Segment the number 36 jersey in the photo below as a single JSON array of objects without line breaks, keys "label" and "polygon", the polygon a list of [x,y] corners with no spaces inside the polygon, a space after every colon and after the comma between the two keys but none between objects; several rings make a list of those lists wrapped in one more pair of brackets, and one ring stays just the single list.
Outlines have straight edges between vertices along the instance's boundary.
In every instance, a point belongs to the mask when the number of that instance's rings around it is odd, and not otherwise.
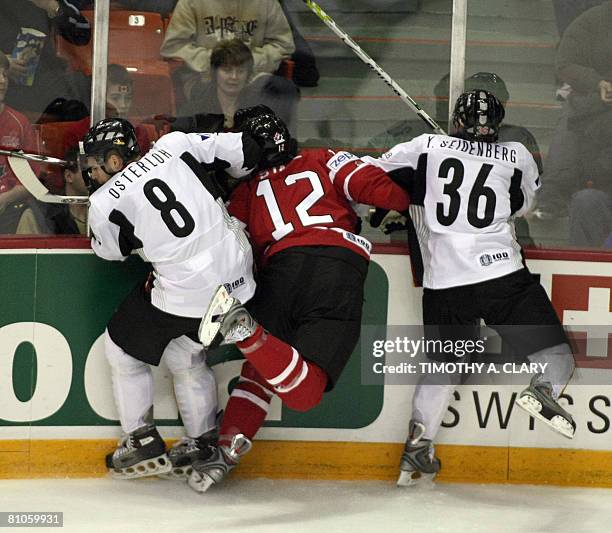
[{"label": "number 36 jersey", "polygon": [[521,250],[514,233],[514,217],[526,213],[531,207],[540,184],[537,166],[532,156],[522,144],[514,142],[500,143],[473,142],[453,137],[425,134],[405,143],[398,144],[378,159],[364,158],[389,171],[407,167],[415,170],[410,182],[411,202],[410,213],[419,250],[411,250],[413,254],[420,251],[420,257],[412,260],[423,265],[423,287],[438,289],[470,284],[500,277],[523,268]]},{"label": "number 36 jersey", "polygon": [[246,301],[253,295],[255,286],[252,275],[252,251],[239,222],[228,214],[212,182],[203,171],[201,164],[221,164],[233,177],[242,177],[248,174],[258,158],[258,154],[250,154],[252,139],[243,139],[240,133],[204,134],[174,132],[163,136],[148,153],[113,176],[91,196],[89,215],[93,251],[106,260],[125,260],[134,249],[146,261],[151,262],[155,272],[151,301],[154,306],[170,314],[187,317],[201,317],[217,287],[224,283],[241,301]]}]

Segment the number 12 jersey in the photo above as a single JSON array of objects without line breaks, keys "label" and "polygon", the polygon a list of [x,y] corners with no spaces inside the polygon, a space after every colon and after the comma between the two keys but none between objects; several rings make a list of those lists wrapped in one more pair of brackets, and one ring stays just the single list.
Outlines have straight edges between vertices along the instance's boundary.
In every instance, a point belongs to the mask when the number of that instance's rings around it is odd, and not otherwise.
[{"label": "number 12 jersey", "polygon": [[355,155],[342,151],[338,152],[322,149],[302,150],[287,166],[275,167],[260,173],[247,182],[240,184],[233,193],[228,208],[231,214],[246,224],[254,248],[260,259],[265,261],[268,257],[289,247],[314,246],[341,246],[369,259],[372,246],[368,240],[354,233],[359,220],[351,204],[358,203],[402,211],[408,208],[409,200],[408,193],[392,181],[384,171],[375,165],[366,163]]}]

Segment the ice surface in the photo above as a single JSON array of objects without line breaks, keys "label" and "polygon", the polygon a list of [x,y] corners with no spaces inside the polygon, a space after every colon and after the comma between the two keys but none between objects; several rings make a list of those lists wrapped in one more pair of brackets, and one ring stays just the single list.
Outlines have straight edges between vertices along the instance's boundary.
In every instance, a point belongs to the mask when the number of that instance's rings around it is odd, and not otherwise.
[{"label": "ice surface", "polygon": [[612,491],[607,489],[566,488],[508,485],[438,484],[431,489],[398,488],[391,482],[344,482],[258,479],[254,480],[232,479],[202,495],[194,493],[185,483],[158,479],[127,481],[106,479],[0,480],[0,511],[64,511],[64,532],[184,532],[189,533],[204,532],[227,533],[239,532],[288,533],[313,532],[383,533],[404,532],[488,532],[612,532]]}]

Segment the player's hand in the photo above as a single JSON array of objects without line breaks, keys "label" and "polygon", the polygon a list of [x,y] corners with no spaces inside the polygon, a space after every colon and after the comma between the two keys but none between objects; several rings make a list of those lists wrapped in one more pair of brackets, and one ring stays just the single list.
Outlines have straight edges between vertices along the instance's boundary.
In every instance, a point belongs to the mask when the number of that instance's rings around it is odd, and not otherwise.
[{"label": "player's hand", "polygon": [[393,211],[389,211],[382,221],[380,227],[382,232],[387,235],[396,231],[399,231],[407,229],[407,218],[399,212],[391,210]]},{"label": "player's hand", "polygon": [[612,104],[612,83],[605,80],[601,80],[598,85],[600,91],[600,95],[603,102],[607,104]]},{"label": "player's hand", "polygon": [[22,60],[15,59],[7,56],[9,63],[8,78],[14,81],[21,79],[27,75],[27,70],[25,62]]}]

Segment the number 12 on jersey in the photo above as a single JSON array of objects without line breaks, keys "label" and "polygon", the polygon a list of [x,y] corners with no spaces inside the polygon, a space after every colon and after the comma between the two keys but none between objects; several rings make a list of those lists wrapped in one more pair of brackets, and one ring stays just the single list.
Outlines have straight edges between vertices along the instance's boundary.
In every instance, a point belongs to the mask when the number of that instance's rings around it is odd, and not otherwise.
[{"label": "number 12 on jersey", "polygon": [[[291,174],[285,178],[284,183],[287,187],[295,184],[300,180],[308,180],[312,189],[308,195],[295,207],[295,211],[303,227],[321,224],[330,224],[334,221],[331,215],[311,215],[308,211],[316,202],[324,196],[324,190],[319,177],[314,171],[305,171],[295,174]],[[289,222],[285,222],[271,183],[269,179],[264,179],[258,183],[256,194],[264,199],[273,224],[275,229],[272,233],[272,237],[278,241],[295,230],[293,223]]]}]

